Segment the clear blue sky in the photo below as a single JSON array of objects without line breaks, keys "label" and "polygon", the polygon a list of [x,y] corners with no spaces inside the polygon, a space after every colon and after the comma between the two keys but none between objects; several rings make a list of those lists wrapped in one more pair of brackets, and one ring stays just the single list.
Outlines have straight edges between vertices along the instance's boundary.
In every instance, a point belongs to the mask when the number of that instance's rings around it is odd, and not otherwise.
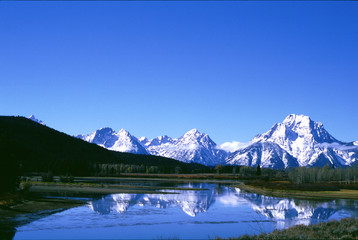
[{"label": "clear blue sky", "polygon": [[117,130],[124,128],[136,136],[154,137],[166,134],[176,138],[192,128],[208,133],[217,144],[228,141],[248,141],[258,133],[266,132],[275,122],[280,122],[290,113],[305,114],[317,121],[321,121],[332,135],[343,141],[358,140],[358,2],[286,2],[245,2],[176,2],[80,2],[6,2],[0,1],[0,115],[35,115],[49,126],[69,134],[87,133],[102,127],[109,126]]}]

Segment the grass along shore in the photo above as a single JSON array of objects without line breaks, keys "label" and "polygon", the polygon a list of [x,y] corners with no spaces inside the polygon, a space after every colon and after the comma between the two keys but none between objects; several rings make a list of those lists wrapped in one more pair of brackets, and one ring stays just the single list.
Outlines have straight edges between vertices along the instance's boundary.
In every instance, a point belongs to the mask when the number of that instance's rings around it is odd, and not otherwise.
[{"label": "grass along shore", "polygon": [[[28,182],[32,185],[29,191],[32,193],[39,193],[60,192],[88,194],[110,194],[121,193],[144,194],[176,194],[175,190],[188,190],[195,191],[208,190],[201,188],[192,188],[172,187],[150,186],[140,186],[128,185],[112,184],[90,183],[68,183],[46,182],[47,183],[39,182]],[[171,192],[163,191],[164,190],[172,190]]]},{"label": "grass along shore", "polygon": [[[235,238],[228,238],[231,240],[262,240],[295,239],[299,240],[308,239],[336,239],[345,240],[354,239],[358,239],[358,219],[352,218],[346,218],[339,221],[333,220],[328,222],[305,226],[306,225],[298,225],[282,230],[275,230],[269,234],[263,233],[259,235],[245,235]],[[216,240],[222,240],[222,238],[217,237]]]},{"label": "grass along shore", "polygon": [[298,190],[296,185],[286,182],[270,182],[270,184],[257,182],[247,182],[232,186],[243,190],[259,194],[276,197],[292,197],[302,199],[358,199],[358,190],[354,189],[349,189],[337,187],[336,185],[329,186],[317,184],[319,185],[310,184],[310,188],[299,188]]}]

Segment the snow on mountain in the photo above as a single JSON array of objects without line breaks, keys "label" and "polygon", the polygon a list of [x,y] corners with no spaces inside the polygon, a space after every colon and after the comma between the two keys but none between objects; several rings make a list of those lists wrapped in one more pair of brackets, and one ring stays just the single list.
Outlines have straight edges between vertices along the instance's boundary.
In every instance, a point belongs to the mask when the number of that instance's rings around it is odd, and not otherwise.
[{"label": "snow on mountain", "polygon": [[350,166],[354,163],[358,163],[358,141],[349,143],[345,143],[336,139],[327,132],[322,123],[313,121],[308,116],[291,114],[286,117],[282,123],[275,124],[270,130],[265,133],[258,135],[248,143],[232,142],[225,143],[218,146],[207,134],[201,133],[196,129],[191,130],[186,133],[180,138],[172,138],[166,135],[151,139],[144,137],[138,139],[123,129],[116,133],[112,128],[102,128],[88,135],[78,135],[77,137],[115,151],[127,152],[145,154],[149,154],[171,158],[188,163],[192,162],[212,166],[220,164],[255,166],[259,164],[263,167],[277,168],[281,168],[301,166],[323,166],[328,164],[340,167]]},{"label": "snow on mountain", "polygon": [[229,155],[226,160],[226,163],[232,165],[255,166],[259,165],[262,167],[279,169],[289,167],[297,167],[298,163],[296,159],[283,149],[277,144],[272,142],[257,142],[243,149],[241,149]]},{"label": "snow on mountain", "polygon": [[144,146],[149,140],[145,137],[144,136],[139,138],[138,137],[138,141]]},{"label": "snow on mountain", "polygon": [[141,154],[148,154],[148,153],[136,137],[132,136],[127,130],[122,129],[116,133],[113,129],[106,127],[95,131],[88,135],[81,135],[75,136],[88,142],[97,144],[110,150],[114,150],[114,151],[134,153]]},{"label": "snow on mountain", "polygon": [[169,143],[173,143],[174,141],[173,139],[166,135],[162,136],[160,136],[156,138],[149,140],[144,137],[144,140],[143,137],[141,138],[140,142],[147,147],[150,147],[157,146]]},{"label": "snow on mountain", "polygon": [[292,115],[287,116],[283,122],[275,124],[270,130],[263,134],[257,136],[251,141],[254,143],[265,143],[263,142],[275,143],[292,156],[297,159],[299,166],[322,166],[328,164],[333,164],[336,166],[347,166],[358,160],[358,149],[352,144],[344,143],[336,139],[325,130],[322,123],[312,121],[308,116],[291,114]]},{"label": "snow on mountain", "polygon": [[33,115],[32,115],[29,117],[27,118],[42,125],[44,125],[46,124],[42,121],[38,119]]},{"label": "snow on mountain", "polygon": [[163,136],[155,138],[146,142],[145,145],[147,150],[150,154],[172,158],[180,161],[187,162],[193,162],[203,164],[209,166],[214,166],[219,163],[223,163],[224,159],[227,154],[225,151],[218,149],[216,143],[212,141],[210,137],[207,134],[201,133],[196,129],[193,129],[184,134],[183,136],[177,139],[173,139],[167,136]]},{"label": "snow on mountain", "polygon": [[184,134],[181,138],[175,139],[165,135],[152,139],[148,139],[145,137],[136,138],[123,129],[116,133],[112,128],[102,128],[88,135],[77,135],[76,137],[92,143],[97,144],[111,150],[125,152],[148,154],[167,157],[170,158],[185,162],[193,162],[211,166],[217,165],[219,163],[224,163],[224,160],[227,154],[224,150],[218,149],[216,143],[212,141],[208,135],[200,132],[198,130],[194,129]]}]

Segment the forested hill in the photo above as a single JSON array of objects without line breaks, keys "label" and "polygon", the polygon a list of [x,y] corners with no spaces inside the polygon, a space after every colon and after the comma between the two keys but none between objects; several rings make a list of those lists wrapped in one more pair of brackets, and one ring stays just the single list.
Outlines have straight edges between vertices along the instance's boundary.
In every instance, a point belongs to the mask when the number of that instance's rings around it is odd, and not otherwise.
[{"label": "forested hill", "polygon": [[150,167],[158,172],[167,173],[173,172],[179,167],[181,172],[190,172],[207,171],[208,168],[199,164],[188,164],[173,159],[149,155],[141,155],[128,153],[114,152],[76,138],[37,123],[24,117],[16,117],[0,116],[0,159],[2,166],[8,166],[9,171],[11,165],[18,164],[21,172],[42,172],[51,171],[55,174],[90,175],[96,174],[103,165],[112,166],[117,166],[116,173],[120,171],[118,167],[120,165],[130,166],[138,171]]}]

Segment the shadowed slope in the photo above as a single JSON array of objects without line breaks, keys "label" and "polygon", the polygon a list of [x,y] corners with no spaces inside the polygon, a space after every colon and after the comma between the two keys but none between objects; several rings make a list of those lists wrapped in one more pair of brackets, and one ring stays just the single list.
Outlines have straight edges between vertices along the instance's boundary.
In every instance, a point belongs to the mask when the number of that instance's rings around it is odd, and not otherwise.
[{"label": "shadowed slope", "polygon": [[188,172],[207,169],[206,167],[198,164],[186,164],[173,159],[148,155],[143,155],[110,151],[101,147],[70,136],[35,122],[23,117],[12,117],[2,116],[0,119],[0,141],[5,142],[9,147],[0,152],[0,159],[1,163],[6,165],[8,159],[16,159],[19,163],[23,172],[41,172],[51,170],[56,174],[69,173],[77,175],[84,175],[93,174],[95,165],[99,163],[125,164],[151,166],[159,166],[163,172],[172,172],[177,165],[184,171]]}]

